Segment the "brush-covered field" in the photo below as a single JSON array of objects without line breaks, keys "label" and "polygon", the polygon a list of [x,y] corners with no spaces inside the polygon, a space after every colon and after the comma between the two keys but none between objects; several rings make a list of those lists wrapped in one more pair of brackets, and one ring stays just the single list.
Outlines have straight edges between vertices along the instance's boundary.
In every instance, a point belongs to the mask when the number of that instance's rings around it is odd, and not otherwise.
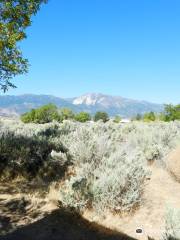
[{"label": "brush-covered field", "polygon": [[100,121],[95,123],[93,122],[81,123],[73,121],[65,121],[61,123],[54,122],[46,124],[23,124],[20,120],[0,119],[0,172],[1,182],[11,182],[17,179],[34,183],[43,182],[48,188],[53,184],[58,183],[58,191],[56,188],[56,193],[59,207],[72,210],[82,214],[88,211],[95,212],[98,216],[105,217],[107,213],[121,216],[125,214],[130,216],[137,213],[144,203],[144,190],[147,186],[147,182],[151,179],[152,173],[152,166],[156,166],[159,169],[168,172],[167,159],[169,154],[180,142],[180,121],[168,122],[154,122],[150,123],[134,122],[124,124],[111,121],[104,123]]}]

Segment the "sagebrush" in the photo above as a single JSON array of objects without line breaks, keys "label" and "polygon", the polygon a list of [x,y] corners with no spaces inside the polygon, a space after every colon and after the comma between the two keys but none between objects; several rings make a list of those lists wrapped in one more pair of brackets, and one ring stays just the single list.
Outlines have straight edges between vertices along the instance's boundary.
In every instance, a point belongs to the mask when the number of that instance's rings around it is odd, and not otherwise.
[{"label": "sagebrush", "polygon": [[1,176],[6,177],[8,171],[14,176],[20,174],[28,178],[38,177],[55,179],[55,178],[64,176],[61,180],[59,200],[66,207],[76,208],[81,211],[88,208],[92,208],[99,212],[103,212],[107,210],[114,212],[131,211],[137,207],[142,200],[142,193],[146,178],[150,175],[148,165],[155,161],[163,168],[166,164],[165,160],[167,155],[176,145],[180,140],[180,122],[159,122],[151,123],[135,122],[124,124],[109,121],[105,123],[101,121],[97,122],[88,122],[84,123],[69,121],[65,121],[61,123],[54,122],[46,124],[24,124],[17,120],[4,120],[2,119],[0,123],[0,142],[2,146],[0,152],[1,166]]}]

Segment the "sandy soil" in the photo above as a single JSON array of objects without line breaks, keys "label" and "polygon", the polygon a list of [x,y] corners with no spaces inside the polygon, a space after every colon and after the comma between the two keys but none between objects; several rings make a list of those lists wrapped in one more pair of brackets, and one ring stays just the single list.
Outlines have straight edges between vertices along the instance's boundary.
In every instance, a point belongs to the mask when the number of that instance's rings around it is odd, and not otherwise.
[{"label": "sandy soil", "polygon": [[[149,167],[152,173],[151,177],[147,181],[144,191],[143,202],[140,207],[133,215],[125,216],[114,215],[107,213],[105,218],[100,218],[95,212],[87,212],[82,216],[64,209],[58,209],[57,192],[52,189],[49,195],[44,194],[38,192],[34,193],[34,186],[29,186],[15,183],[10,185],[7,183],[0,183],[0,240],[25,240],[37,240],[62,240],[88,240],[105,239],[109,240],[122,239],[138,239],[143,240],[148,239],[148,236],[157,240],[162,239],[162,235],[164,231],[164,218],[166,211],[169,206],[175,208],[180,209],[180,184],[167,170],[154,165]],[[142,233],[135,233],[138,228],[142,228]]]},{"label": "sandy soil", "polygon": [[102,226],[94,222],[85,219],[77,213],[72,212],[66,209],[58,208],[56,200],[54,199],[52,190],[50,195],[40,196],[44,194],[31,194],[27,186],[17,188],[17,183],[9,185],[1,182],[0,187],[0,240],[127,240],[133,240],[133,238],[121,233]]}]

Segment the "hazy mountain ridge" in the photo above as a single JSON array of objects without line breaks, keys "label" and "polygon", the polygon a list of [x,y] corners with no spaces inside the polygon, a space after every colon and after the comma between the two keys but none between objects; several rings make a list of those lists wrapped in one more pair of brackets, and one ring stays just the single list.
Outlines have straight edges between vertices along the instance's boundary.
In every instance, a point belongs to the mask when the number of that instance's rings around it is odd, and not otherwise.
[{"label": "hazy mountain ridge", "polygon": [[159,112],[163,110],[163,105],[148,102],[129,99],[118,96],[112,96],[99,93],[89,93],[83,95],[79,97],[71,98],[66,99],[49,95],[38,95],[30,94],[15,96],[3,95],[5,96],[0,96],[0,115],[16,116],[28,111],[33,108],[36,108],[49,103],[53,103],[60,107],[66,107],[71,108],[74,112],[86,111],[93,114],[97,111],[106,111],[111,117],[118,114],[124,117],[132,117],[138,113],[142,114],[150,111]]}]

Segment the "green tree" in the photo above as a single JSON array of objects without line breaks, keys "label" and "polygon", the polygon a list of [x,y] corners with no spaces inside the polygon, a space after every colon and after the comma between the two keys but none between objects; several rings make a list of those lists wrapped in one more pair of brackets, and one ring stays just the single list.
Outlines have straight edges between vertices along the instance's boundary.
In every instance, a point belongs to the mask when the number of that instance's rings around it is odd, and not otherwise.
[{"label": "green tree", "polygon": [[46,0],[0,0],[0,86],[3,91],[7,91],[9,87],[16,87],[10,80],[15,76],[21,74],[26,73],[28,69],[28,63],[27,59],[23,58],[22,53],[17,44],[22,40],[26,38],[25,31],[27,27],[31,25],[31,19],[32,15],[36,14],[40,7],[41,3],[46,2]]},{"label": "green tree", "polygon": [[175,119],[173,120],[180,120],[180,104],[179,104],[175,106]]},{"label": "green tree", "polygon": [[59,113],[61,121],[69,119],[74,119],[75,115],[71,109],[67,108],[63,108],[59,110]]},{"label": "green tree", "polygon": [[161,120],[165,121],[169,121],[180,120],[180,104],[174,106],[170,104],[166,104],[168,105],[165,105],[164,111],[165,112],[161,113]]},{"label": "green tree", "polygon": [[152,112],[146,113],[144,114],[143,119],[143,120],[147,122],[151,121],[155,121],[156,119],[155,113],[151,111]]},{"label": "green tree", "polygon": [[36,110],[35,115],[35,122],[38,123],[46,123],[50,122],[54,120],[58,120],[59,118],[57,107],[53,104],[48,104],[46,105],[45,105]]},{"label": "green tree", "polygon": [[21,114],[21,119],[24,123],[28,123],[33,122],[35,121],[35,117],[36,111],[37,110],[33,109],[31,111],[22,115]]},{"label": "green tree", "polygon": [[84,122],[92,120],[91,119],[91,117],[89,113],[85,112],[81,112],[75,115],[75,120],[80,122]]},{"label": "green tree", "polygon": [[121,119],[122,118],[118,115],[116,116],[115,116],[113,121],[116,123],[120,123]]},{"label": "green tree", "polygon": [[60,116],[59,116],[57,107],[55,105],[51,104],[48,104],[36,109],[32,109],[30,112],[26,113],[21,116],[21,120],[25,123],[31,123],[29,122],[44,124],[42,123],[47,123],[52,121],[55,120],[59,121],[60,120]]},{"label": "green tree", "polygon": [[109,117],[107,113],[105,112],[98,111],[98,113],[97,111],[94,117],[94,121],[97,121],[102,120],[103,122],[107,122],[109,119]]}]

